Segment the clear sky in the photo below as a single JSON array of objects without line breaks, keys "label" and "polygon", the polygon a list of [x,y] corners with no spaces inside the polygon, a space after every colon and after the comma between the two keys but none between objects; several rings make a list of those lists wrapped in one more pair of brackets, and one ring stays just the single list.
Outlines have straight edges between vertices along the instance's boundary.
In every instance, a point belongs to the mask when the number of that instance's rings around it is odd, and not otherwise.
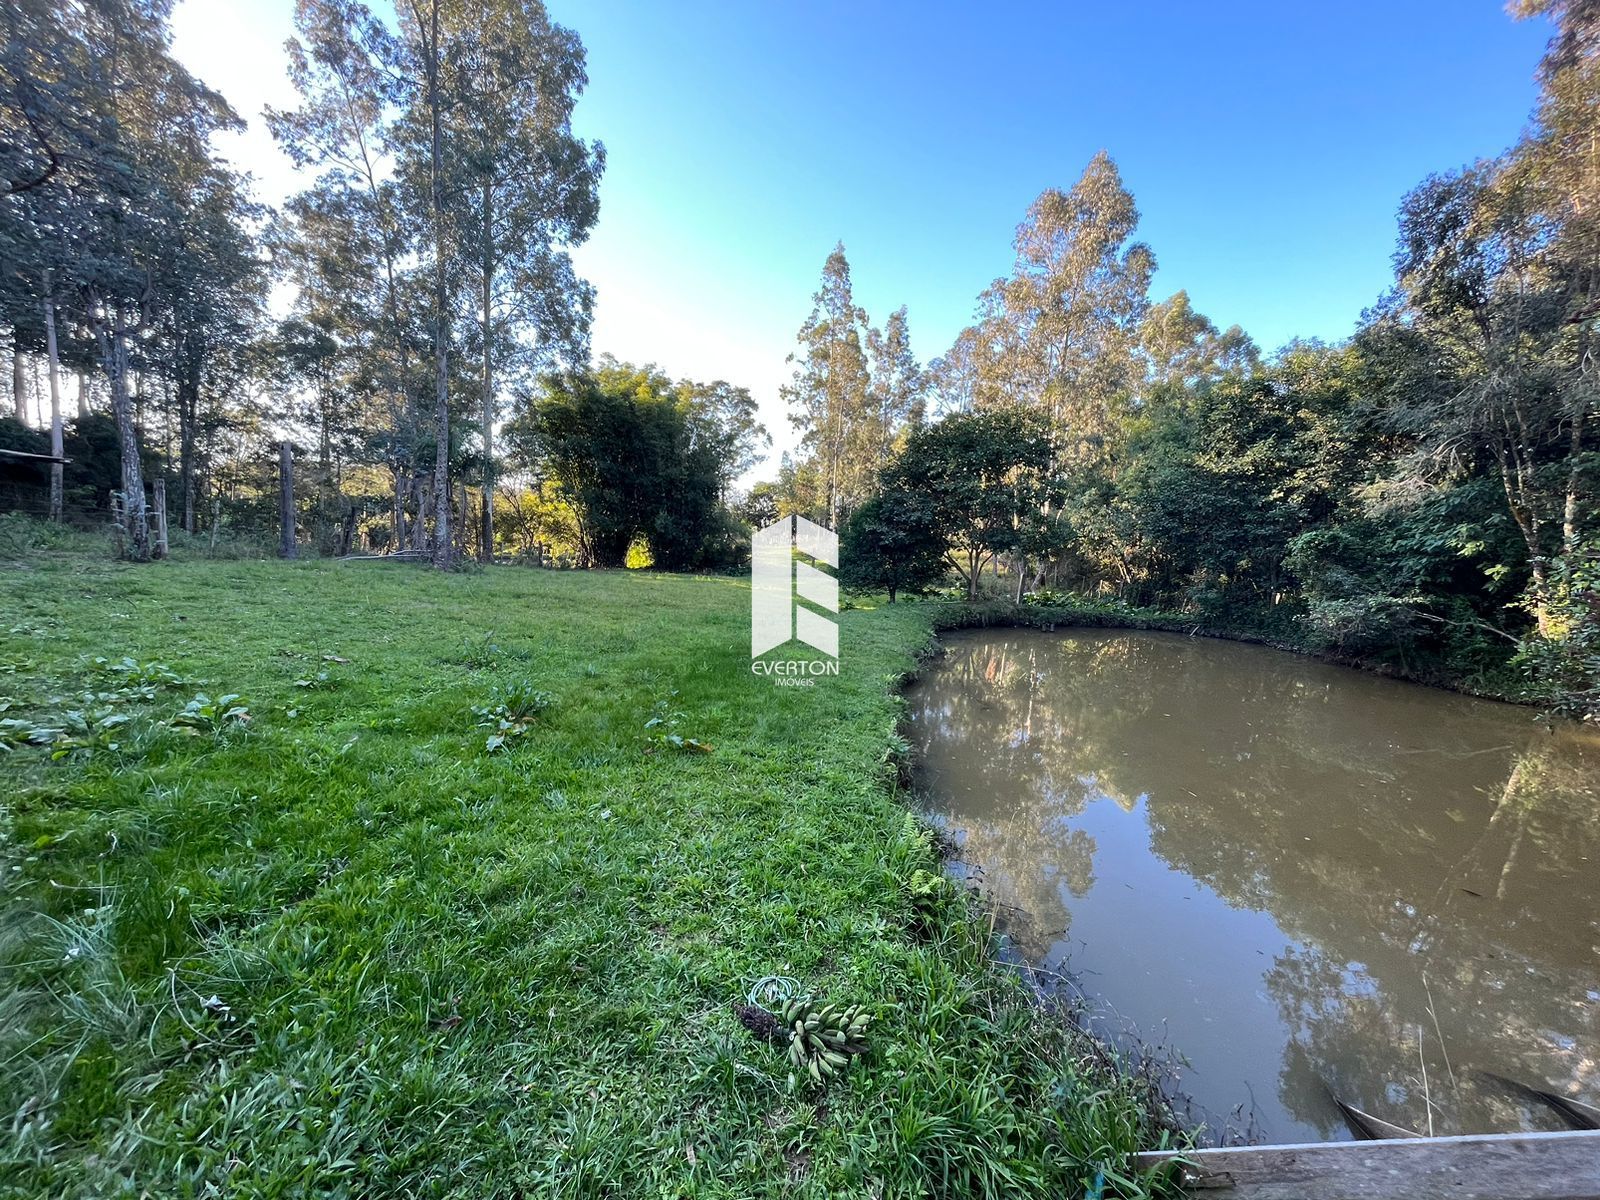
[{"label": "clear sky", "polygon": [[[1110,151],[1140,205],[1142,236],[1157,254],[1156,299],[1186,287],[1198,309],[1223,326],[1238,322],[1269,351],[1295,335],[1341,339],[1388,284],[1398,200],[1424,176],[1497,153],[1518,137],[1535,97],[1533,73],[1549,31],[1544,22],[1513,23],[1497,0],[1144,0],[1127,3],[1051,0],[1011,3],[548,0],[554,18],[577,29],[588,48],[590,86],[576,113],[577,132],[608,147],[599,228],[577,260],[599,292],[593,348],[698,379],[722,378],[753,389],[779,451],[795,441],[776,391],[828,250],[845,241],[859,299],[876,322],[904,302],[919,358],[937,357],[970,319],[976,293],[1010,266],[1010,239],[1031,198],[1048,186],[1069,187],[1097,148]],[[174,19],[176,53],[253,125],[223,149],[258,178],[261,198],[275,201],[298,185],[258,119],[263,103],[292,104],[280,47],[291,31],[292,0],[182,0]]]}]

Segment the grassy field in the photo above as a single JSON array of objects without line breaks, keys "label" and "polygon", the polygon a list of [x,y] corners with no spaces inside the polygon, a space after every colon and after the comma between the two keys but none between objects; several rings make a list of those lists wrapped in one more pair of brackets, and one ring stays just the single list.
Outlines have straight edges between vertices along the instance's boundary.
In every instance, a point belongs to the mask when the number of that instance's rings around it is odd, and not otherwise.
[{"label": "grassy field", "polygon": [[[908,883],[938,857],[895,798],[897,682],[930,638],[930,605],[843,613],[841,676],[787,689],[748,672],[748,587],[742,580],[499,569],[450,576],[384,563],[173,562],[133,568],[63,551],[0,567],[0,686],[13,743],[33,727],[61,730],[53,747],[18,744],[0,758],[6,786],[0,800],[0,1187],[21,1195],[812,1196],[1062,1196],[1137,1191],[1118,1177],[1121,1155],[1146,1139],[1136,1087],[1108,1076],[1076,1039],[1027,1003],[958,894],[917,903]],[[805,991],[872,1011],[867,1051],[830,1085],[793,1081],[782,1049],[752,1037],[733,1012],[757,978],[792,975]],[[495,752],[480,712],[520,692],[531,717]],[[171,723],[199,692],[249,711],[244,722],[211,705]]]}]

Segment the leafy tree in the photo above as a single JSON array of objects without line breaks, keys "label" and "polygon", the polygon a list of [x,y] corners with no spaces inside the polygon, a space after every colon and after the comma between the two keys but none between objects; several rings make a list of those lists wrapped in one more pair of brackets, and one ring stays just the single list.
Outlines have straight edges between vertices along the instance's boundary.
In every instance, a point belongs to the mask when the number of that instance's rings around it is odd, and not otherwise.
[{"label": "leafy tree", "polygon": [[1182,289],[1164,301],[1150,306],[1139,329],[1139,347],[1145,361],[1149,387],[1174,385],[1195,386],[1230,372],[1248,373],[1260,367],[1260,354],[1253,342],[1237,324],[1222,332],[1206,317],[1194,310],[1187,292]]},{"label": "leafy tree", "polygon": [[675,384],[653,367],[637,367],[604,357],[593,372],[548,376],[506,433],[527,463],[556,482],[576,514],[584,564],[620,568],[634,539],[644,537],[656,565],[675,571],[713,565],[737,553],[733,527],[719,502],[731,455],[737,456],[742,436],[737,427],[747,406],[733,405],[733,429],[724,423],[730,410],[703,398],[726,395],[726,385]]},{"label": "leafy tree", "polygon": [[1552,470],[1570,450],[1566,404],[1559,381],[1560,342],[1564,335],[1564,289],[1552,279],[1540,248],[1540,222],[1525,188],[1489,163],[1457,175],[1433,177],[1407,197],[1401,216],[1400,287],[1394,299],[1363,333],[1365,351],[1387,369],[1382,404],[1386,424],[1409,440],[1412,450],[1396,465],[1396,485],[1415,489],[1447,483],[1482,467],[1494,472],[1503,487],[1507,508],[1520,532],[1535,592],[1545,594],[1560,508],[1558,487],[1574,473]]},{"label": "leafy tree", "polygon": [[451,122],[462,119],[468,96],[449,87],[448,0],[405,0],[397,6],[401,36],[387,43],[389,54],[386,64],[397,82],[404,113],[392,133],[397,151],[399,173],[409,211],[426,233],[417,244],[431,292],[430,336],[433,362],[433,433],[435,445],[432,486],[434,525],[433,562],[442,569],[452,567],[450,456],[451,449],[450,356],[455,336],[453,311],[460,283],[452,226],[451,196],[463,188],[462,162],[454,156],[459,147],[447,135]]},{"label": "leafy tree", "polygon": [[[575,33],[551,22],[540,0],[495,0],[489,3],[453,3],[447,8],[449,89],[462,98],[457,153],[462,161],[456,230],[463,260],[472,264],[478,304],[476,350],[481,364],[480,401],[485,489],[493,488],[494,440],[498,382],[506,364],[520,373],[578,363],[585,359],[593,290],[576,275],[566,248],[584,242],[598,217],[598,183],[604,164],[604,148],[573,136],[570,113],[586,82],[583,45]],[[485,505],[482,547],[486,562],[493,542],[493,506]]]},{"label": "leafy tree", "polygon": [[181,528],[196,532],[196,501],[199,478],[200,439],[206,393],[225,390],[243,367],[240,361],[265,318],[265,266],[251,232],[262,212],[246,195],[244,181],[229,171],[209,165],[183,192],[171,262],[175,277],[182,281],[163,320],[163,341],[170,359],[165,368],[173,379],[179,432],[179,488]]},{"label": "leafy tree", "polygon": [[982,567],[999,555],[1018,552],[1028,543],[1031,533],[1048,521],[1047,506],[1060,499],[1060,481],[1053,473],[1054,452],[1047,419],[1041,414],[1016,407],[969,414],[956,414],[911,434],[899,459],[884,473],[883,492],[922,496],[926,507],[891,510],[914,518],[913,527],[925,517],[944,535],[946,560],[966,579],[969,598],[975,599]]},{"label": "leafy tree", "polygon": [[889,315],[883,330],[869,329],[868,344],[871,360],[871,384],[875,406],[872,435],[880,469],[895,450],[897,441],[925,422],[927,376],[911,349],[907,309],[903,306]]},{"label": "leafy tree", "polygon": [[[297,310],[339,342],[354,385],[371,394],[380,413],[364,426],[372,457],[387,464],[393,477],[392,542],[421,550],[426,534],[418,469],[434,442],[422,432],[429,421],[422,402],[428,383],[424,366],[427,300],[414,278],[413,229],[404,219],[401,185],[389,169],[390,113],[403,95],[388,66],[400,53],[389,28],[356,0],[297,0],[295,37],[288,42],[289,77],[301,99],[295,109],[267,111],[270,131],[297,166],[317,172],[312,186],[291,200],[275,241],[275,257],[297,288]],[[414,497],[413,520],[406,516]]]},{"label": "leafy tree", "polygon": [[[19,21],[0,64],[5,126],[7,192],[0,216],[0,244],[13,262],[12,279],[26,279],[53,323],[63,308],[87,330],[110,386],[112,412],[120,435],[127,553],[136,560],[149,559],[151,551],[140,444],[129,384],[138,341],[159,329],[199,281],[191,273],[197,265],[184,252],[194,194],[231,187],[226,170],[213,161],[208,145],[213,132],[239,124],[222,99],[185,72],[168,51],[170,0],[97,0],[76,6],[54,0],[30,0],[7,11]],[[244,236],[238,223],[226,222],[210,231],[226,244]]]},{"label": "leafy tree", "polygon": [[776,482],[763,481],[753,484],[743,496],[736,499],[732,507],[734,515],[752,529],[758,530],[769,526],[782,515],[780,487]]},{"label": "leafy tree", "polygon": [[791,419],[801,434],[802,446],[814,461],[821,493],[821,517],[831,528],[839,528],[841,518],[868,496],[880,458],[867,347],[868,338],[866,313],[854,303],[849,264],[842,243],[836,245],[824,264],[821,287],[814,296],[812,312],[798,334],[800,349],[788,359],[795,364],[794,376],[781,393],[791,407]]},{"label": "leafy tree", "polygon": [[975,401],[980,405],[1023,404],[1040,407],[1067,436],[1062,448],[1078,457],[1093,457],[1106,442],[1116,401],[1131,392],[1137,383],[1136,350],[1155,258],[1146,244],[1132,240],[1139,214],[1109,154],[1098,152],[1071,190],[1047,189],[1033,202],[1014,239],[1015,261],[1011,275],[992,284],[980,298],[980,322],[968,340],[973,360]]},{"label": "leafy tree", "polygon": [[675,386],[676,396],[685,413],[691,454],[703,455],[715,477],[718,502],[726,505],[735,481],[758,463],[761,452],[772,443],[769,433],[759,420],[757,405],[749,390],[720,380],[705,384],[686,379]]},{"label": "leafy tree", "polygon": [[891,604],[900,592],[921,589],[938,579],[945,571],[946,540],[937,522],[937,506],[933,496],[925,490],[896,485],[878,493],[859,508],[847,524],[841,543],[841,581],[850,588],[886,590]]}]

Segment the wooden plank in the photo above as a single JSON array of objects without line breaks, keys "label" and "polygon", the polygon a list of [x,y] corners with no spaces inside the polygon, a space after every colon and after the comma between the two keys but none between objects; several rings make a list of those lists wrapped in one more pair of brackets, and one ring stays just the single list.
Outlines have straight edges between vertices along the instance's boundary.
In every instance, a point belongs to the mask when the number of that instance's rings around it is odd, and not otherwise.
[{"label": "wooden plank", "polygon": [[45,455],[0,448],[0,456],[19,459],[64,464],[68,464],[73,460],[56,455]]},{"label": "wooden plank", "polygon": [[1224,1200],[1420,1200],[1600,1200],[1600,1131],[1481,1135],[1194,1150],[1180,1156],[1168,1151],[1136,1154],[1135,1165],[1143,1171],[1180,1157],[1186,1195]]}]

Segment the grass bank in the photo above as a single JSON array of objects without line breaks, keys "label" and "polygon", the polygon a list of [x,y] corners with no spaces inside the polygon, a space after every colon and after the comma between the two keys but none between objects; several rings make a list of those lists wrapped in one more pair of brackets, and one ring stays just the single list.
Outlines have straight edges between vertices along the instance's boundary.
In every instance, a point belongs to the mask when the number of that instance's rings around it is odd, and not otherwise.
[{"label": "grass bank", "polygon": [[[172,562],[131,568],[63,551],[0,569],[0,686],[14,743],[29,729],[59,730],[0,757],[0,1105],[0,1187],[18,1195],[817,1196],[1067,1196],[1140,1190],[1117,1175],[1126,1152],[1150,1142],[1136,1085],[1112,1073],[1001,967],[963,896],[913,887],[938,856],[895,797],[899,681],[931,638],[938,606],[912,605],[842,613],[842,674],[807,688],[778,687],[748,672],[748,587],[729,579],[497,569],[453,576],[383,563]],[[872,1011],[867,1051],[829,1086],[792,1082],[783,1050],[751,1037],[732,1008],[765,975],[793,976],[805,991]],[[179,717],[198,692],[237,699]],[[526,709],[497,753],[486,742]]]}]

